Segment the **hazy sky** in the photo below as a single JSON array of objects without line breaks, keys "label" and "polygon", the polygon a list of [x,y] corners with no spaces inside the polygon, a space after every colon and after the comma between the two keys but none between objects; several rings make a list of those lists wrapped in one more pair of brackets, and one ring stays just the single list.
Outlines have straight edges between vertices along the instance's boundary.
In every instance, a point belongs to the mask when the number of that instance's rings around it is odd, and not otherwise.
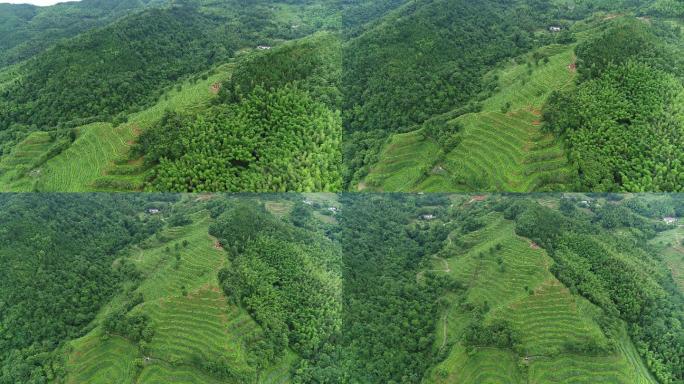
[{"label": "hazy sky", "polygon": [[41,6],[53,5],[57,3],[60,3],[70,1],[80,1],[78,0],[0,0],[0,3],[24,4],[31,4]]}]

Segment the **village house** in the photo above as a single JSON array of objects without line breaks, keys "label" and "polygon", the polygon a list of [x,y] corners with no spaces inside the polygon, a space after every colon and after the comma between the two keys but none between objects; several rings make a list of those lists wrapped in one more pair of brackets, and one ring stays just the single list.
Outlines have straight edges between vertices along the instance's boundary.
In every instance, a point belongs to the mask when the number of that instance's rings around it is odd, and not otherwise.
[{"label": "village house", "polygon": [[420,218],[424,220],[432,220],[436,218],[436,216],[431,214],[425,214],[420,216]]},{"label": "village house", "polygon": [[160,210],[155,208],[151,208],[147,210],[148,214],[159,214],[160,212]]},{"label": "village house", "polygon": [[550,28],[549,26],[549,31],[552,32],[559,32],[563,29],[559,26],[551,26]]},{"label": "village house", "polygon": [[335,213],[337,213],[339,211],[338,208],[334,207],[330,207],[329,206],[328,211]]},{"label": "village house", "polygon": [[257,47],[257,49],[262,50],[269,50],[273,47],[270,46],[260,45]]},{"label": "village house", "polygon": [[673,217],[664,217],[663,220],[667,225],[675,225],[677,222],[677,218]]},{"label": "village house", "polygon": [[303,200],[303,203],[306,205],[311,205],[309,206],[313,205],[313,201],[306,199],[308,200]]}]

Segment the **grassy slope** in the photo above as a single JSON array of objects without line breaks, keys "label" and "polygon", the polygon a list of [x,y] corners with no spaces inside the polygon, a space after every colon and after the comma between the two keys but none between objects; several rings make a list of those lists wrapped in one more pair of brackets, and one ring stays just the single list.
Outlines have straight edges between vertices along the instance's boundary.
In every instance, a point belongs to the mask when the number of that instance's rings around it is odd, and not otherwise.
[{"label": "grassy slope", "polygon": [[[139,133],[158,121],[166,110],[184,110],[194,108],[200,108],[211,100],[214,95],[211,89],[212,85],[225,79],[230,75],[232,65],[226,64],[216,69],[215,74],[194,84],[190,81],[183,83],[180,91],[175,88],[167,92],[156,105],[130,116],[129,122],[113,128],[109,123],[96,123],[78,128],[79,136],[69,148],[17,181],[0,175],[0,191],[29,191],[35,189],[48,192],[54,191],[67,192],[121,190],[140,190],[147,171],[140,167],[142,161],[127,163],[129,149]],[[46,146],[43,151],[34,151],[26,159],[26,164],[31,164],[50,148]],[[2,159],[3,163],[6,157],[15,157],[14,152]],[[23,152],[20,145],[17,150]]]},{"label": "grassy slope", "polygon": [[[513,223],[504,219],[497,212],[488,216],[488,226],[465,236],[465,241],[474,244],[465,254],[447,250],[448,272],[468,288],[464,301],[477,304],[487,303],[491,309],[486,316],[486,321],[496,318],[508,319],[522,339],[522,351],[518,353],[512,350],[492,348],[476,348],[470,355],[460,343],[463,329],[469,320],[469,313],[461,309],[458,296],[445,297],[451,303],[440,322],[435,348],[443,348],[450,343],[454,344],[447,357],[430,372],[426,383],[443,383],[456,382],[465,384],[476,383],[654,383],[627,336],[620,339],[617,353],[597,356],[580,355],[565,350],[564,343],[579,343],[591,339],[599,341],[605,337],[594,319],[599,310],[583,298],[571,294],[549,271],[552,260],[545,252],[514,233]],[[502,243],[502,250],[490,254],[490,248]],[[499,257],[504,261],[501,268],[497,261]],[[441,269],[436,260],[435,269]]]},{"label": "grassy slope", "polygon": [[[527,192],[544,188],[563,189],[563,184],[573,177],[563,149],[551,135],[543,134],[540,129],[540,109],[551,92],[571,85],[575,74],[568,66],[574,62],[573,46],[549,46],[539,50],[550,56],[550,62],[533,66],[531,76],[526,64],[511,64],[492,72],[499,76],[499,91],[485,101],[481,112],[468,114],[456,118],[465,128],[460,134],[462,141],[451,153],[443,154],[436,143],[424,137],[420,130],[392,136],[381,153],[379,162],[372,168],[365,184],[375,186],[370,189],[386,191],[422,191],[426,192],[488,190]],[[511,107],[508,112],[501,111],[508,101]]]},{"label": "grassy slope", "polygon": [[684,226],[679,226],[671,230],[660,233],[652,242],[661,248],[664,259],[671,271],[675,282],[682,292],[684,292]]},{"label": "grassy slope", "polygon": [[[192,364],[192,360],[197,358],[207,361],[220,361],[224,359],[235,370],[247,372],[251,370],[247,363],[246,340],[251,337],[258,339],[261,329],[245,311],[227,302],[217,283],[217,271],[228,262],[225,252],[216,248],[214,239],[208,235],[209,220],[205,212],[198,212],[193,217],[194,223],[186,227],[177,227],[164,230],[162,239],[148,241],[130,258],[144,274],[144,280],[136,290],[144,294],[145,302],[132,310],[149,315],[155,331],[147,356],[143,356],[133,344],[121,338],[101,339],[99,326],[83,338],[73,342],[67,365],[69,382],[204,383],[217,383],[221,381],[206,374]],[[290,353],[280,363],[261,373],[263,383],[284,383],[289,381],[289,367],[297,357]],[[186,248],[181,247],[181,259],[178,263],[173,255],[164,251],[168,245],[173,251],[175,244],[188,240],[189,244]],[[140,372],[131,369],[134,359],[150,357]],[[124,298],[118,297],[98,317],[99,321]],[[181,295],[184,287],[187,291],[187,296]]]}]

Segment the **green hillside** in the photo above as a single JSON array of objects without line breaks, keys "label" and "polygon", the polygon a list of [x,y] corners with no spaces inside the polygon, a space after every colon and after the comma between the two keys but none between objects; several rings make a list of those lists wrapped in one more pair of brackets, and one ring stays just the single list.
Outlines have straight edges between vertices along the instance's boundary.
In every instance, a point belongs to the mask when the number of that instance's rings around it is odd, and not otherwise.
[{"label": "green hillside", "polygon": [[[183,111],[189,109],[200,109],[207,106],[216,96],[216,92],[211,86],[229,77],[232,67],[228,64],[214,69],[211,73],[183,83],[163,94],[154,106],[129,116],[128,121],[115,127],[108,123],[96,123],[75,128],[76,137],[73,142],[57,151],[51,152],[56,143],[47,132],[34,132],[9,154],[1,159],[4,167],[0,166],[0,190],[11,191],[51,191],[72,192],[102,190],[142,190],[148,168],[141,160],[131,157],[131,148],[142,131],[146,130],[161,119],[167,110]],[[16,166],[19,161],[23,166]]]},{"label": "green hillside", "polygon": [[[457,191],[679,191],[682,186],[679,154],[670,150],[682,146],[681,60],[682,28],[673,22],[681,10],[677,3],[585,1],[581,6],[569,7],[561,2],[514,1],[507,5],[494,0],[470,4],[452,0],[439,2],[409,2],[372,24],[346,43],[344,72],[346,181],[350,190],[440,192]],[[651,78],[652,86],[640,88],[625,78]]]},{"label": "green hillside", "polygon": [[459,383],[680,383],[684,301],[681,284],[681,223],[684,203],[679,195],[533,195],[289,194],[219,195],[123,194],[0,194],[0,205],[6,218],[0,225],[0,258],[6,266],[1,272],[0,382],[81,382],[313,383],[352,382]]},{"label": "green hillside", "polygon": [[571,46],[548,46],[520,59],[521,64],[512,64],[488,75],[498,80],[498,91],[482,102],[482,111],[453,117],[448,114],[435,118],[439,123],[461,127],[457,133],[458,143],[455,148],[442,149],[435,139],[425,134],[425,127],[412,132],[393,135],[380,154],[378,163],[372,167],[369,174],[360,185],[363,189],[387,191],[423,191],[427,192],[484,190],[515,191],[522,192],[547,189],[569,189],[573,182],[574,174],[562,145],[551,135],[542,131],[541,110],[546,98],[554,91],[571,86],[575,73],[571,68],[575,61]]},{"label": "green hillside", "polygon": [[437,383],[448,382],[479,383],[506,380],[511,383],[591,383],[595,382],[618,383],[656,383],[638,357],[629,338],[623,336],[617,340],[618,347],[614,352],[603,351],[608,341],[599,324],[601,310],[586,300],[574,295],[550,273],[549,269],[553,262],[544,251],[529,240],[519,237],[515,234],[513,222],[503,219],[499,213],[487,217],[483,228],[468,234],[462,241],[472,246],[466,254],[446,259],[452,275],[468,288],[465,302],[476,308],[488,308],[483,315],[485,322],[506,321],[517,335],[518,343],[512,350],[485,346],[464,346],[462,339],[465,330],[463,325],[472,314],[465,312],[463,303],[454,302],[447,310],[443,319],[446,335],[442,345],[455,345],[451,353],[432,372],[432,380]]}]

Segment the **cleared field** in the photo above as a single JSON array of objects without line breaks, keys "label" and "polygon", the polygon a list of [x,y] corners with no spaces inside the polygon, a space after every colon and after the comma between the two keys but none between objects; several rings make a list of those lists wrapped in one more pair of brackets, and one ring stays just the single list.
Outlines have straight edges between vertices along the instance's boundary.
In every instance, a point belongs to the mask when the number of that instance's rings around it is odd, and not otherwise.
[{"label": "cleared field", "polygon": [[567,189],[566,185],[572,183],[576,173],[568,163],[566,154],[560,142],[551,135],[541,132],[541,108],[551,92],[572,86],[575,75],[574,66],[575,57],[571,46],[551,46],[540,49],[537,53],[548,59],[535,62],[531,56],[522,58],[529,64],[513,64],[497,70],[489,75],[498,79],[499,88],[490,98],[484,101],[481,112],[462,115],[453,120],[462,123],[463,130],[457,134],[462,138],[459,145],[452,151],[444,155],[437,144],[423,135],[420,129],[407,133],[392,135],[381,152],[379,160],[362,184],[372,190],[381,191],[422,191],[426,192],[501,191],[523,192]]},{"label": "cleared field", "polygon": [[[79,134],[76,140],[70,147],[41,166],[29,163],[28,167],[31,171],[17,180],[12,180],[0,175],[0,190],[23,191],[34,189],[41,191],[79,192],[86,191],[137,191],[142,189],[148,170],[144,168],[142,159],[129,161],[129,152],[138,135],[160,119],[167,110],[180,111],[204,107],[216,95],[211,86],[230,77],[232,65],[227,64],[214,69],[215,74],[208,76],[206,80],[188,81],[162,95],[158,103],[148,109],[130,115],[127,123],[114,127],[108,123],[96,123],[77,128]],[[36,149],[31,155],[34,159],[46,154],[50,147]]]},{"label": "cleared field", "polygon": [[[546,252],[530,241],[515,234],[513,221],[505,220],[500,213],[491,213],[484,218],[486,225],[479,230],[463,235],[455,231],[450,237],[459,237],[466,245],[467,250],[463,251],[449,244],[441,254],[446,260],[448,267],[439,271],[437,260],[431,267],[431,273],[448,273],[462,283],[468,290],[460,297],[452,293],[443,299],[449,304],[437,323],[435,349],[451,348],[446,358],[429,372],[428,383],[599,383],[655,383],[625,332],[622,336],[615,353],[579,354],[572,352],[576,347],[607,344],[607,340],[595,319],[600,313],[600,309],[581,297],[573,294],[550,273],[549,269],[553,262]],[[466,325],[471,321],[472,313],[464,309],[463,302],[486,308],[485,323],[498,319],[507,320],[519,337],[519,345],[515,350],[477,347],[468,353],[461,342]]]}]

